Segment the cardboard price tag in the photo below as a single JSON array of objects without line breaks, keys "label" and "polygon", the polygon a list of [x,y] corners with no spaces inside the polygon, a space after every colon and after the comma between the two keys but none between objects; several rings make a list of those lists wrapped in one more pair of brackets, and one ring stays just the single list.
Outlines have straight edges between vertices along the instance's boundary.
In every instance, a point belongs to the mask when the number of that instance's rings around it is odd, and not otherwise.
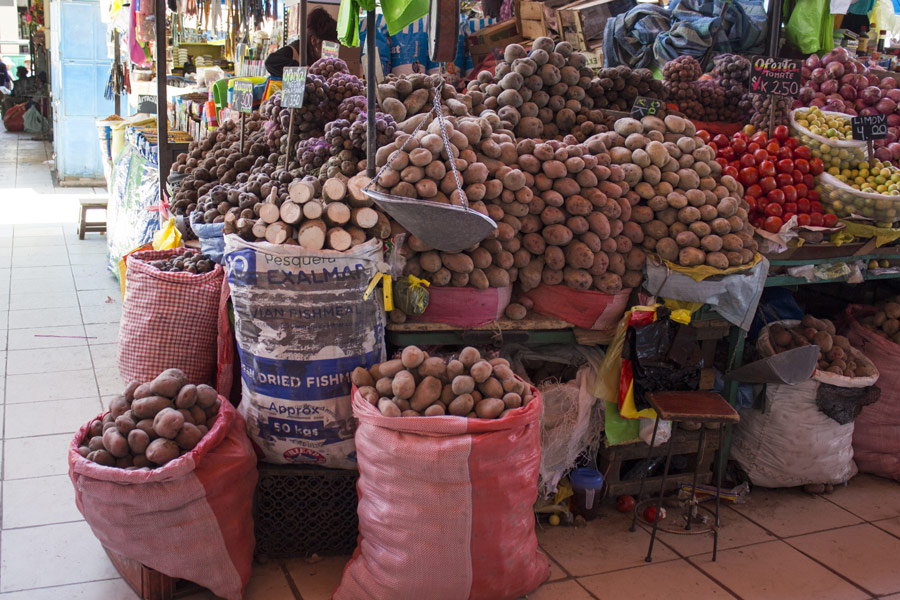
[{"label": "cardboard price tag", "polygon": [[631,116],[638,120],[645,116],[655,116],[663,107],[663,102],[660,100],[646,97],[638,96],[635,100],[631,110]]},{"label": "cardboard price tag", "polygon": [[157,97],[154,95],[138,95],[138,103],[137,112],[141,113],[156,114],[157,112]]},{"label": "cardboard price tag", "polygon": [[282,89],[282,106],[286,108],[302,108],[305,96],[305,88],[308,70],[308,67],[286,67],[283,72]]},{"label": "cardboard price tag", "polygon": [[232,99],[232,108],[238,112],[248,114],[252,113],[253,101],[253,84],[248,81],[239,81],[234,81]]},{"label": "cardboard price tag", "polygon": [[338,58],[339,56],[340,44],[335,42],[327,41],[322,41],[322,57],[329,57]]},{"label": "cardboard price tag", "polygon": [[750,93],[797,97],[801,86],[801,75],[802,61],[759,56],[753,59],[750,80]]},{"label": "cardboard price tag", "polygon": [[866,141],[882,139],[886,138],[888,134],[888,128],[886,116],[885,114],[851,117],[852,136],[854,140],[859,140]]}]

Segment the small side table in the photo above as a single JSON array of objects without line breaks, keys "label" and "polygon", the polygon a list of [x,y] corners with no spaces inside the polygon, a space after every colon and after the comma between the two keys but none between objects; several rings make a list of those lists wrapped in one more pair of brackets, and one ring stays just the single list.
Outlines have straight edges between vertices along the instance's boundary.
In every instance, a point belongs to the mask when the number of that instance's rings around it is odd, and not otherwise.
[{"label": "small side table", "polygon": [[80,240],[84,240],[85,233],[92,232],[105,233],[107,226],[106,219],[99,221],[87,221],[87,212],[90,210],[107,210],[108,202],[105,198],[79,198],[80,208],[80,214],[78,228],[78,235]]},{"label": "small side table", "polygon": [[[646,465],[649,463],[661,419],[671,421],[673,425],[668,445],[668,449],[660,492],[656,502],[657,515],[653,523],[651,538],[645,562],[652,562],[652,552],[659,526],[659,516],[662,506],[666,482],[671,461],[674,438],[678,429],[676,425],[681,422],[708,423],[718,424],[719,452],[723,450],[724,425],[739,423],[740,417],[736,410],[728,404],[722,396],[712,392],[690,391],[656,392],[647,394],[647,399],[657,414]],[[697,465],[702,464],[702,455],[704,448],[706,430],[705,426],[700,429],[699,443],[695,463],[691,493],[687,509],[686,524],[682,530],[664,528],[663,531],[674,533],[706,533],[707,530],[692,531],[692,510],[695,500],[698,472]],[[719,464],[716,473],[715,520],[711,528],[714,539],[712,560],[716,561],[717,551],[722,469]],[[642,472],[641,484],[630,530],[635,531],[639,511],[642,504],[641,499],[648,469],[644,468]]]}]

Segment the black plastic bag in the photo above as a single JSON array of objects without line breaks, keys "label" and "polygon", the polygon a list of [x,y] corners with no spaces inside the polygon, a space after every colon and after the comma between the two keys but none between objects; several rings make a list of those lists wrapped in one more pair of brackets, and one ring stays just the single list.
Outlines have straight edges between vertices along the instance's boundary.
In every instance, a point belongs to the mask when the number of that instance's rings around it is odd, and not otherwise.
[{"label": "black plastic bag", "polygon": [[860,388],[854,388],[840,387],[820,382],[817,392],[816,405],[820,411],[841,425],[850,423],[858,416],[863,406],[875,403],[880,397],[881,390],[875,386],[871,386]]}]

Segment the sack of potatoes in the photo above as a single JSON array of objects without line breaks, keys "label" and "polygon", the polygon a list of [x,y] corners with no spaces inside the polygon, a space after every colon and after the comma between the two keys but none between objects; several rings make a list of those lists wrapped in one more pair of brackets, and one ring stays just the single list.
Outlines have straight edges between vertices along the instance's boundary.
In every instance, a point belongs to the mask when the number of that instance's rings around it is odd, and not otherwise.
[{"label": "sack of potatoes", "polygon": [[861,319],[860,324],[873,332],[894,342],[900,344],[900,296],[879,306],[877,312],[870,316]]},{"label": "sack of potatoes", "polygon": [[818,319],[810,315],[805,315],[795,327],[788,327],[780,323],[773,323],[768,328],[769,343],[776,354],[784,351],[809,345],[819,346],[818,370],[852,378],[857,377],[872,377],[878,374],[873,364],[860,353],[851,347],[849,340],[845,336],[836,334],[835,325],[829,319]]},{"label": "sack of potatoes", "polygon": [[91,422],[87,434],[79,446],[79,454],[100,465],[131,470],[155,468],[166,464],[192,450],[208,432],[218,415],[221,402],[215,389],[206,384],[196,385],[188,383],[185,375],[180,369],[167,369],[150,382],[129,384],[124,393],[115,397],[110,403],[109,412]]},{"label": "sack of potatoes", "polygon": [[417,346],[408,346],[401,352],[401,357],[377,364],[369,369],[358,367],[351,373],[351,379],[361,395],[385,416],[394,417],[439,416],[449,415],[472,418],[491,419],[503,418],[511,411],[528,405],[533,398],[534,389],[514,374],[507,360],[502,358],[485,359],[475,347],[466,347],[454,358],[431,357]]}]

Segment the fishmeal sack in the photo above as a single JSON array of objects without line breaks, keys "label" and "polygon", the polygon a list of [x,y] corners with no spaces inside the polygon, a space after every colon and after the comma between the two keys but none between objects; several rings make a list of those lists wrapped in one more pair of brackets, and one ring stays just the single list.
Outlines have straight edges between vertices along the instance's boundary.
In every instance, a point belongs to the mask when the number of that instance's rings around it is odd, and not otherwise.
[{"label": "fishmeal sack", "polygon": [[267,462],[316,464],[334,468],[356,469],[356,453],[353,439],[357,422],[352,413],[350,373],[358,366],[368,367],[384,360],[384,312],[375,295],[363,301],[364,290],[377,271],[376,264],[381,257],[381,242],[375,239],[344,252],[327,250],[311,251],[299,247],[247,242],[232,234],[226,236],[225,260],[234,310],[236,339],[241,366],[242,398],[239,410],[247,422],[248,434]]}]

